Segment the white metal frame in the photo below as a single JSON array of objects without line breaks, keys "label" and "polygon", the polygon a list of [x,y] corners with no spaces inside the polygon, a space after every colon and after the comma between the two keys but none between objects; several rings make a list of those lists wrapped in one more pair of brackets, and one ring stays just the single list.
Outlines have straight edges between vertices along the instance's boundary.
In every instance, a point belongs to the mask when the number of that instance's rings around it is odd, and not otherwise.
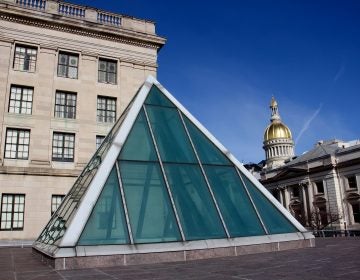
[{"label": "white metal frame", "polygon": [[[273,242],[272,240],[286,241],[313,238],[301,224],[280,204],[226,148],[189,112],[153,77],[149,76],[136,97],[126,117],[116,133],[112,144],[99,167],[97,172],[83,197],[78,209],[74,216],[59,245],[59,249],[54,256],[59,257],[68,257],[78,255],[110,254],[112,252],[122,253],[149,252],[156,252],[160,247],[163,252],[167,248],[171,248],[172,251],[177,250],[199,249],[235,246],[239,246],[234,244],[244,245]],[[228,158],[259,190],[297,229],[300,232],[288,234],[259,236],[224,239],[218,239],[199,241],[175,242],[160,244],[122,245],[92,246],[76,246],[77,243],[96,202],[124,144],[152,86],[156,85],[163,93],[178,109],[182,113],[221,151],[225,154]],[[147,248],[145,251],[140,248]]]}]

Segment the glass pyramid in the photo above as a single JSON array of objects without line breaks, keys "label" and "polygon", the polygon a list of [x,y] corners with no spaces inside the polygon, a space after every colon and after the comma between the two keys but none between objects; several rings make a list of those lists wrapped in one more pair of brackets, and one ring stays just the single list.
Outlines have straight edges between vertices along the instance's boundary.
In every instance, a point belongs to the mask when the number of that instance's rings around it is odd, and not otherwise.
[{"label": "glass pyramid", "polygon": [[82,246],[119,245],[137,246],[141,244],[166,243],[184,244],[184,242],[203,240],[230,240],[238,238],[304,232],[306,231],[236,160],[232,155],[175,100],[154,78],[150,77],[138,93],[110,132],[106,139],[77,180],[59,208],[41,233],[34,246],[41,251],[55,256],[59,249]]}]

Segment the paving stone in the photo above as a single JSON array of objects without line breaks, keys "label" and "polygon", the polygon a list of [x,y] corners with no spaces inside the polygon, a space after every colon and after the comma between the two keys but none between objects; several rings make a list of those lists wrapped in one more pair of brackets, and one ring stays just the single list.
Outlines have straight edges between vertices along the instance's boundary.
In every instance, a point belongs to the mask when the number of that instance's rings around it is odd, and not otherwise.
[{"label": "paving stone", "polygon": [[324,238],[316,240],[316,248],[310,248],[231,257],[224,257],[212,259],[205,259],[186,262],[160,263],[155,264],[137,265],[58,271],[54,270],[43,263],[31,253],[31,248],[0,248],[0,280],[24,280],[28,279],[39,280],[49,279],[54,280],[62,279],[77,280],[107,280],[111,279],[132,280],[142,279],[165,280],[169,279],[176,280],[265,280],[273,279],[280,280],[304,280],[337,279],[356,280],[360,279],[360,238]]}]

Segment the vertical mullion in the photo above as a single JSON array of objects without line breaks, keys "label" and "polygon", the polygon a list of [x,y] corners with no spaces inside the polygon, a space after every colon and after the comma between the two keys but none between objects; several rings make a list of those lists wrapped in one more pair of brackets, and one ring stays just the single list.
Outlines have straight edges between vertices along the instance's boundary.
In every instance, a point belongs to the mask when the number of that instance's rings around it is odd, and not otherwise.
[{"label": "vertical mullion", "polygon": [[15,229],[14,228],[14,213],[15,195],[12,195],[12,202],[11,217],[11,230]]},{"label": "vertical mullion", "polygon": [[68,118],[68,105],[67,107],[68,98],[67,100],[68,94],[64,94],[64,98],[65,96],[64,101],[64,118]]},{"label": "vertical mullion", "polygon": [[109,83],[108,70],[108,61],[104,62],[106,63],[105,66],[105,82],[108,83]]},{"label": "vertical mullion", "polygon": [[16,159],[20,158],[19,157],[19,153],[18,155],[19,151],[19,146],[20,134],[20,130],[17,130],[17,138],[16,142],[17,140],[16,145]]},{"label": "vertical mullion", "polygon": [[20,103],[19,113],[22,114],[22,108],[23,94],[24,89],[22,86],[21,88]]},{"label": "vertical mullion", "polygon": [[[1,199],[1,203],[0,208],[1,206],[0,213],[0,223],[1,221],[0,226],[0,230],[3,229],[1,225],[3,221],[2,217],[3,215],[3,209],[2,211],[3,207],[4,199],[4,194],[2,194]],[[5,222],[5,226],[6,228],[6,224]]]},{"label": "vertical mullion", "polygon": [[62,156],[64,162],[65,160],[65,134],[62,134]]},{"label": "vertical mullion", "polygon": [[161,157],[153,132],[146,109],[145,105],[142,106],[142,107],[144,111],[146,119],[147,124],[155,147],[156,152],[159,162],[161,169],[162,174],[164,179],[168,194],[169,195],[172,206],[175,216],[180,232],[182,240],[186,242],[186,238],[183,231],[179,216],[177,212],[177,211],[174,200],[168,181],[165,171],[162,161]]},{"label": "vertical mullion", "polygon": [[108,100],[109,100],[108,98],[104,98],[105,102],[105,106],[104,111],[105,122],[108,122]]},{"label": "vertical mullion", "polygon": [[222,223],[224,229],[228,238],[230,238],[230,235],[226,225],[222,214],[217,202],[214,194],[212,190],[209,182],[201,162],[198,154],[196,150],[193,142],[191,138],[188,130],[186,126],[182,115],[178,108],[177,110],[179,115],[186,132],[188,138],[189,138],[191,145],[196,157],[201,170],[203,176],[204,176],[206,183],[206,184],[211,195],[213,201],[215,205],[217,211]]},{"label": "vertical mullion", "polygon": [[128,212],[127,204],[126,203],[124,191],[121,178],[120,170],[119,165],[117,159],[115,164],[116,166],[116,171],[118,179],[120,189],[121,197],[125,214],[126,224],[127,224],[128,234],[130,239],[130,243],[133,244],[134,244],[134,240],[133,238],[131,226],[129,217]]},{"label": "vertical mullion", "polygon": [[237,173],[243,185],[248,196],[257,215],[264,230],[267,235],[269,234],[268,230],[265,225],[255,204],[251,196],[243,179],[237,167],[235,167]]}]

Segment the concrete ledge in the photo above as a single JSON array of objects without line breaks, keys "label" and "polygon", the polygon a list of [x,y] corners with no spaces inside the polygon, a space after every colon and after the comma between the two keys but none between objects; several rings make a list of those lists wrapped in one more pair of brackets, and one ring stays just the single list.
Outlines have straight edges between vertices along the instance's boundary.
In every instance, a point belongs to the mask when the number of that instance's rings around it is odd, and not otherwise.
[{"label": "concrete ledge", "polygon": [[0,247],[31,247],[33,245],[34,241],[35,240],[24,240],[18,239],[20,240],[0,240]]},{"label": "concrete ledge", "polygon": [[311,247],[315,247],[315,243],[314,239],[305,239],[301,240],[285,241],[251,245],[226,247],[222,248],[215,248],[195,250],[187,250],[168,252],[156,252],[129,254],[120,254],[95,256],[65,257],[54,258],[44,254],[33,247],[33,253],[39,257],[43,261],[57,270],[61,270],[87,268],[120,266],[144,264],[187,261],[223,257],[231,257],[243,255],[296,249]]}]

